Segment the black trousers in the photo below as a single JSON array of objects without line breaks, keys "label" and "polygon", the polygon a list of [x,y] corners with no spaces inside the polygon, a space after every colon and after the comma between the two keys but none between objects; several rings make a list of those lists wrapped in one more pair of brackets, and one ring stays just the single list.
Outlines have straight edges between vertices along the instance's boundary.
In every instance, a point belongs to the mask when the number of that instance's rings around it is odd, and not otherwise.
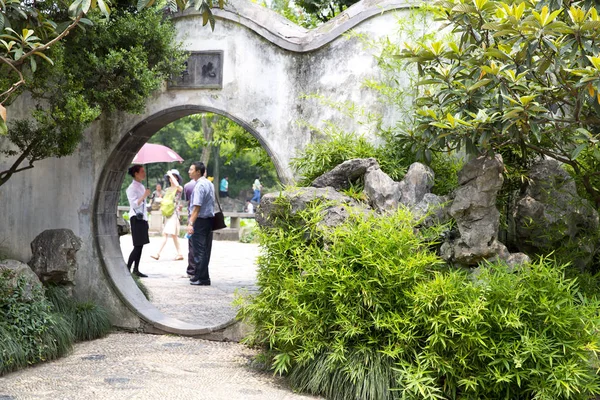
[{"label": "black trousers", "polygon": [[194,275],[195,271],[194,257],[193,244],[191,237],[188,240],[188,264],[187,269],[186,271],[188,275]]},{"label": "black trousers", "polygon": [[208,269],[210,258],[213,238],[212,227],[214,217],[209,218],[197,218],[193,226],[194,232],[191,238],[193,249],[193,264],[195,268],[193,281],[199,280],[203,283],[210,283],[209,268]]}]

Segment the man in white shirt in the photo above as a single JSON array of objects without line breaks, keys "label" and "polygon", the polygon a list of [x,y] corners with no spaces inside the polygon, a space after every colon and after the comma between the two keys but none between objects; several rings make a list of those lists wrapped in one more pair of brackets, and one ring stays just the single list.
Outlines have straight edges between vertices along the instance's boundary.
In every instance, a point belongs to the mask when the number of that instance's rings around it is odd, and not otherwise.
[{"label": "man in white shirt", "polygon": [[143,245],[149,243],[148,226],[148,217],[146,199],[150,194],[150,189],[145,188],[141,182],[146,178],[145,168],[141,165],[134,165],[129,168],[128,172],[134,179],[126,191],[128,200],[130,204],[129,215],[134,248],[130,254],[127,264],[127,267],[130,271],[133,264],[133,274],[139,277],[148,277],[139,271],[139,264],[141,257]]}]

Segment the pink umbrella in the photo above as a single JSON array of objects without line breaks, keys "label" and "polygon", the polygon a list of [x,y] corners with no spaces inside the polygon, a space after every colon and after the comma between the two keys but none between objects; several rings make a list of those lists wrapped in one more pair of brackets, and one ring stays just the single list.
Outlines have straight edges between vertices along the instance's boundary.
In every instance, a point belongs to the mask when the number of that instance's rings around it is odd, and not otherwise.
[{"label": "pink umbrella", "polygon": [[140,150],[136,155],[132,161],[132,164],[144,164],[160,162],[172,162],[177,161],[181,162],[185,160],[177,154],[177,153],[168,147],[162,145],[146,143]]}]

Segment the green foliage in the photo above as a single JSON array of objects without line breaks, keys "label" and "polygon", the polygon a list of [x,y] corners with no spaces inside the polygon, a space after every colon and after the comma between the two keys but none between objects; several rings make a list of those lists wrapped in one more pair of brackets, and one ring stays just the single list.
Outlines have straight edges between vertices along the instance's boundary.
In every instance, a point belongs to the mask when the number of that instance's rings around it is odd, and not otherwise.
[{"label": "green foliage", "polygon": [[[201,160],[200,154],[204,147],[214,146],[218,148],[218,157],[211,156],[208,165],[208,175],[213,177],[218,163],[219,177],[229,176],[229,193],[231,197],[237,197],[241,192],[250,190],[256,175],[260,175],[264,188],[276,187],[278,180],[274,164],[265,150],[257,139],[239,125],[224,117],[211,114],[195,114],[180,119],[171,123],[160,130],[150,139],[150,143],[162,144],[171,148],[185,160],[183,164],[178,163],[156,163],[146,165],[149,186],[153,189],[158,182],[164,185],[163,178],[166,171],[173,168],[178,169],[183,178],[187,182],[187,169],[192,162]],[[202,118],[207,118],[214,131],[213,140],[208,142],[203,138]],[[123,183],[119,203],[121,205],[128,205],[125,191],[132,180],[130,176],[126,176]],[[212,123],[213,116],[217,116],[216,121]]]},{"label": "green foliage", "polygon": [[[328,125],[324,131],[322,140],[313,140],[295,157],[291,161],[291,166],[302,176],[298,184],[302,186],[309,186],[314,179],[331,170],[340,163],[355,158],[366,158],[373,157],[378,161],[382,170],[394,180],[398,181],[402,179],[408,167],[417,160],[414,153],[407,152],[401,141],[388,132],[380,133],[384,143],[378,147],[369,142],[365,137],[342,131],[333,125]],[[457,172],[461,169],[463,164],[462,160],[450,154],[434,154],[429,166],[435,171],[435,180],[433,192],[442,195],[447,194],[457,187]],[[353,188],[347,194],[358,199],[363,197],[360,191],[362,187],[362,182],[352,182]]]},{"label": "green foliage", "polygon": [[88,301],[82,302],[77,301],[70,296],[64,287],[55,285],[51,285],[46,287],[45,296],[51,303],[54,310],[60,314],[67,321],[73,337],[75,341],[85,341],[100,338],[105,336],[111,331],[112,327],[108,314],[106,310],[92,302]]},{"label": "green foliage", "polygon": [[[463,148],[467,153],[498,152],[508,149],[519,156],[521,165],[536,157],[547,156],[569,165],[580,178],[589,196],[600,206],[600,188],[596,185],[600,166],[599,129],[600,111],[600,18],[592,2],[572,4],[552,1],[511,3],[483,0],[450,0],[436,3],[434,10],[438,19],[451,28],[454,35],[437,41],[424,40],[409,44],[400,56],[417,65],[422,90],[416,101],[416,124],[408,137],[411,151],[425,153]],[[579,158],[587,153],[588,159]]]},{"label": "green foliage", "polygon": [[240,242],[245,243],[257,243],[259,240],[259,227],[254,219],[241,219],[240,224]]},{"label": "green foliage", "polygon": [[[0,186],[16,173],[33,167],[36,161],[51,157],[61,157],[71,154],[80,142],[85,128],[103,112],[120,111],[138,113],[144,109],[145,100],[172,74],[178,74],[182,69],[185,56],[175,38],[175,30],[170,20],[164,19],[160,10],[146,10],[135,13],[116,9],[110,21],[101,20],[97,15],[90,15],[95,21],[87,20],[89,25],[85,31],[73,32],[65,39],[56,43],[44,53],[52,58],[53,63],[41,63],[33,70],[22,88],[26,88],[38,105],[32,119],[15,121],[10,124],[6,135],[12,145],[0,150],[3,154],[15,157],[12,166],[0,173]],[[0,71],[4,66],[0,62]]]},{"label": "green foliage", "polygon": [[[412,321],[419,327],[416,336],[426,338],[408,360],[398,363],[401,374],[400,387],[411,386],[416,397],[422,388],[436,389],[448,397],[487,399],[507,398],[516,399],[586,399],[600,390],[597,377],[592,369],[591,360],[597,360],[598,343],[596,301],[590,301],[580,295],[575,281],[564,279],[564,268],[542,259],[515,272],[503,265],[487,265],[473,281],[463,270],[437,274],[434,278],[415,286],[412,295]],[[413,381],[417,375],[424,379],[416,386]]]},{"label": "green foliage", "polygon": [[[69,80],[81,87],[88,102],[106,112],[111,112],[116,110],[133,113],[143,112],[146,98],[172,75],[177,75],[183,70],[186,57],[175,37],[175,30],[171,20],[165,20],[162,11],[158,9],[148,9],[137,13],[121,11],[112,14],[110,21],[96,24],[83,34],[72,35],[65,40],[64,68],[69,72]],[[54,72],[65,73],[54,68]]]},{"label": "green foliage", "polygon": [[73,319],[72,317],[73,329],[76,340],[81,341],[91,340],[106,336],[112,329],[112,327],[107,311],[94,303],[89,301],[75,304]]},{"label": "green foliage", "polygon": [[355,158],[364,158],[373,157],[376,152],[375,148],[366,138],[350,133],[344,132],[332,125],[328,125],[323,132],[323,140],[313,140],[304,148],[302,152],[292,159],[290,165],[302,176],[299,185],[306,186],[310,185],[312,181],[324,173],[329,171],[342,162]]},{"label": "green foliage", "polygon": [[[427,249],[434,235],[416,234],[412,226],[410,214],[403,209],[390,216],[366,219],[359,215],[351,217],[349,221],[329,230],[319,227],[320,210],[327,205],[321,204],[302,211],[292,220],[281,217],[276,228],[265,230],[261,235],[262,254],[259,258],[258,283],[262,291],[240,310],[240,316],[256,327],[248,342],[266,347],[273,356],[273,367],[276,373],[292,371],[307,388],[312,385],[307,382],[301,369],[308,369],[317,377],[327,377],[322,387],[332,385],[327,393],[339,393],[339,398],[385,399],[387,397],[359,396],[364,385],[357,383],[354,373],[360,375],[362,371],[340,368],[350,355],[362,356],[362,364],[366,363],[365,357],[374,356],[374,365],[389,366],[396,350],[397,339],[388,328],[388,324],[409,324],[395,318],[407,300],[404,291],[426,276],[428,271],[439,268],[442,262]],[[395,384],[395,380],[366,374],[372,380],[364,384],[365,388],[372,387],[371,395],[388,392]],[[355,382],[352,387],[341,384],[348,381]],[[394,375],[389,367],[386,375]],[[375,357],[374,352],[381,354],[383,358]],[[322,249],[325,241],[327,250]]]},{"label": "green foliage", "polygon": [[307,12],[301,7],[300,7],[290,0],[274,0],[269,2],[269,4],[263,1],[263,6],[268,7],[287,18],[294,23],[308,29],[316,28],[316,27],[323,22],[315,15]]},{"label": "green foliage", "polygon": [[305,9],[307,13],[314,16],[323,22],[325,22],[333,18],[348,7],[357,2],[357,0],[296,0],[294,3]]},{"label": "green foliage", "polygon": [[[288,374],[295,389],[338,399],[585,399],[600,392],[599,381],[592,367],[598,363],[598,301],[588,299],[581,294],[575,281],[564,278],[564,267],[544,259],[515,271],[504,265],[482,265],[477,273],[448,269],[430,249],[440,231],[440,227],[427,231],[416,231],[410,213],[402,209],[391,215],[370,217],[352,216],[344,223],[330,229],[320,225],[321,213],[326,204],[315,204],[292,217],[278,214],[276,226],[262,230],[258,275],[259,293],[237,301],[242,305],[238,316],[256,327],[246,342],[262,347],[266,361],[275,373]],[[286,210],[286,200],[279,198],[280,208]]]},{"label": "green foliage", "polygon": [[11,270],[0,271],[0,334],[0,375],[36,363],[54,359],[63,355],[70,351],[73,341],[73,334],[66,320],[59,313],[54,313],[51,304],[45,299],[41,286],[29,286],[23,276],[17,278]]}]

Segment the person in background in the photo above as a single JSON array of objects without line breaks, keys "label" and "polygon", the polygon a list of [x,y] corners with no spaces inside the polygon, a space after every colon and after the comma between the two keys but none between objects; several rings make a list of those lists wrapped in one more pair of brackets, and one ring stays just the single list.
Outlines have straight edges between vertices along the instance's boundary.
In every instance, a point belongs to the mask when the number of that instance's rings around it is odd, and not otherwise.
[{"label": "person in background", "polygon": [[164,194],[161,184],[157,184],[156,186],[156,190],[152,193],[151,202],[151,209],[152,211],[156,211],[160,209],[160,204],[162,200],[162,198]]},{"label": "person in background", "polygon": [[166,220],[163,229],[163,233],[164,239],[158,251],[155,255],[149,256],[157,261],[170,236],[172,238],[177,252],[177,255],[174,261],[183,260],[184,258],[181,253],[178,238],[180,229],[179,212],[179,203],[183,190],[181,184],[183,180],[177,170],[174,169],[167,172],[166,176],[169,180],[170,187],[165,192],[163,199],[163,201],[167,201],[167,198],[172,198],[174,205],[174,210],[170,216],[165,216]]},{"label": "person in background", "polygon": [[152,197],[155,198],[162,198],[163,196],[164,191],[163,193],[162,187],[160,183],[159,182],[156,186],[155,190],[152,194]]},{"label": "person in background", "polygon": [[134,165],[127,171],[134,178],[126,191],[127,196],[130,206],[129,212],[133,244],[134,248],[130,254],[127,264],[127,269],[131,270],[133,264],[133,274],[139,277],[148,277],[139,271],[139,264],[144,244],[150,243],[148,231],[149,230],[148,221],[148,217],[146,199],[150,194],[150,189],[144,187],[142,183],[146,176],[145,168],[141,165]]},{"label": "person in background", "polygon": [[223,198],[228,197],[228,176],[226,176],[220,181],[219,194],[220,198]]},{"label": "person in background", "polygon": [[254,207],[250,199],[249,198],[246,202],[246,207],[245,211],[248,213],[254,213]]},{"label": "person in background", "polygon": [[252,186],[253,192],[254,190],[254,195],[250,201],[254,201],[258,204],[260,204],[260,200],[262,187],[259,176],[257,175],[255,180]]},{"label": "person in background", "polygon": [[190,234],[193,247],[195,272],[193,278],[190,278],[190,285],[196,285],[207,286],[211,284],[208,265],[209,266],[212,244],[213,235],[212,228],[214,217],[214,185],[206,177],[206,166],[201,162],[194,162],[190,167],[188,172],[191,179],[198,180],[192,193],[190,204],[190,213],[188,221],[188,234]]}]

